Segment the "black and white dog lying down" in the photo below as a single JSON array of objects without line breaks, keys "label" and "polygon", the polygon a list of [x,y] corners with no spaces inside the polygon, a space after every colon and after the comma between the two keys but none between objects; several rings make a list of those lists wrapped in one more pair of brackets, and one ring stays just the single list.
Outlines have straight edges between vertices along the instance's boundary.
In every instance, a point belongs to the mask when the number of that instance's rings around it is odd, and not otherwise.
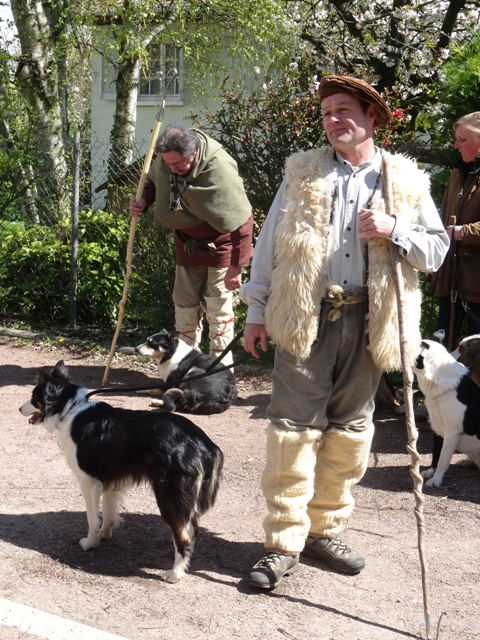
[{"label": "black and white dog lying down", "polygon": [[[144,482],[151,486],[163,519],[171,532],[175,548],[175,561],[172,569],[164,572],[161,579],[174,584],[185,574],[192,554],[200,516],[213,506],[218,490],[223,463],[223,454],[204,432],[186,417],[170,413],[131,410],[113,407],[104,402],[88,402],[87,390],[70,382],[63,361],[59,361],[53,369],[45,367],[40,372],[38,383],[33,390],[31,398],[20,407],[20,412],[29,418],[29,424],[42,424],[50,432],[55,434],[59,446],[78,481],[86,506],[88,525],[88,536],[79,541],[83,551],[98,546],[102,539],[111,539],[114,528],[122,521],[119,512],[123,495],[129,487]],[[102,501],[101,527],[99,513],[100,497]]]},{"label": "black and white dog lying down", "polygon": [[214,372],[199,379],[190,379],[206,373],[216,358],[192,348],[179,338],[179,332],[164,329],[149,337],[146,342],[136,347],[136,351],[139,355],[151,358],[157,365],[160,379],[165,383],[166,390],[151,391],[156,395],[161,395],[161,400],[153,401],[152,406],[162,407],[165,411],[177,411],[200,415],[205,415],[221,413],[227,410],[236,400],[238,393],[235,376],[231,369],[219,370],[222,366],[221,362],[213,368]]},{"label": "black and white dog lying down", "polygon": [[440,343],[425,339],[422,343],[412,368],[417,377],[419,387],[425,397],[425,404],[428,411],[431,427],[435,434],[441,438],[435,438],[431,468],[422,472],[422,476],[428,479],[425,485],[440,487],[453,455],[457,451],[468,455],[469,459],[480,467],[480,388],[469,375],[469,368],[454,358]]}]

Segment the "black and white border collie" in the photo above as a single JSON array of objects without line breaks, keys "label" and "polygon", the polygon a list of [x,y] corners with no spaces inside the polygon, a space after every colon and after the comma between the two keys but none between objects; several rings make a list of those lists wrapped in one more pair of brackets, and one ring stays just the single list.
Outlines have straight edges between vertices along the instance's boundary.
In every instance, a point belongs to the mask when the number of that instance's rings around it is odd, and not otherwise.
[{"label": "black and white border collie", "polygon": [[[174,566],[160,577],[167,582],[175,583],[185,574],[194,548],[195,537],[199,528],[199,517],[214,505],[219,485],[223,462],[223,454],[204,432],[186,417],[169,413],[131,410],[113,407],[104,402],[89,402],[86,398],[87,390],[68,381],[68,368],[60,361],[52,368],[42,368],[31,397],[19,410],[25,416],[30,416],[29,424],[41,424],[56,436],[58,444],[79,483],[86,505],[89,534],[79,542],[84,551],[99,545],[101,539],[111,539],[114,528],[122,521],[119,514],[123,493],[131,486],[144,482],[151,485],[162,517],[172,534],[175,550]],[[102,501],[101,527],[99,513],[100,497]]]},{"label": "black and white border collie", "polygon": [[425,403],[428,413],[431,427],[435,434],[443,439],[437,438],[438,448],[434,447],[431,467],[421,473],[427,479],[426,486],[440,487],[453,455],[457,451],[468,455],[471,461],[480,466],[480,388],[469,375],[469,368],[457,360],[440,343],[429,340],[423,340],[412,368],[417,377],[419,387],[425,397]]},{"label": "black and white border collie", "polygon": [[149,337],[146,342],[136,347],[136,351],[139,355],[148,357],[156,362],[160,379],[168,386],[166,391],[152,391],[157,395],[161,395],[161,400],[155,401],[151,404],[169,411],[177,411],[200,415],[207,415],[225,412],[235,401],[238,394],[235,377],[231,369],[216,371],[222,366],[221,362],[213,368],[214,373],[200,379],[189,381],[188,377],[197,376],[203,374],[216,358],[194,349],[179,338],[179,332],[164,329]]}]

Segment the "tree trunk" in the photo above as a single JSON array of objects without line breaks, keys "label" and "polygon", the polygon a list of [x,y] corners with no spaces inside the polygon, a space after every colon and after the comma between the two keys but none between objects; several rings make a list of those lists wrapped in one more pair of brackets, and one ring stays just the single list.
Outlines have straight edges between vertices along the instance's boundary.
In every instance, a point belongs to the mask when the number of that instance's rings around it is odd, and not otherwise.
[{"label": "tree trunk", "polygon": [[41,206],[38,207],[42,222],[52,223],[59,217],[63,217],[69,214],[69,203],[70,199],[67,186],[67,168],[63,135],[62,111],[59,99],[60,94],[56,53],[56,45],[63,36],[58,29],[52,30],[48,17],[49,5],[45,2],[46,10],[43,3],[30,0],[11,0],[11,6],[18,32],[21,46],[21,54],[16,74],[16,79],[21,92],[29,107],[35,123],[38,160],[33,168],[35,172],[37,184],[43,186]]},{"label": "tree trunk", "polygon": [[[110,136],[111,147],[108,164],[108,174],[110,183],[118,176],[123,174],[126,168],[132,161],[132,153],[134,149],[137,111],[137,101],[141,64],[140,54],[132,55],[129,37],[120,42],[120,54],[116,77],[116,97],[114,121]],[[144,49],[164,30],[164,24],[151,25],[148,32],[142,40],[142,45]]]},{"label": "tree trunk", "polygon": [[108,163],[108,173],[109,181],[113,182],[117,176],[121,175],[132,160],[132,153],[135,141],[136,115],[137,97],[141,64],[139,56],[131,57],[124,56],[119,63],[116,81],[116,105],[114,117],[114,121],[110,135],[111,148]]}]

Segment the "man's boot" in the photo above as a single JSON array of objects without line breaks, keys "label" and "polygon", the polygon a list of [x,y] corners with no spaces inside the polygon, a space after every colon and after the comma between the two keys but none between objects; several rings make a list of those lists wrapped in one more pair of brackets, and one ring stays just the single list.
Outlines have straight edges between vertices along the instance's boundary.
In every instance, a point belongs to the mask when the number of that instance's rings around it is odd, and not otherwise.
[{"label": "man's boot", "polygon": [[200,345],[202,334],[202,322],[203,310],[201,306],[191,307],[183,307],[175,306],[175,327],[179,334],[179,338],[195,349],[200,350]]},{"label": "man's boot", "polygon": [[303,554],[308,557],[323,560],[335,571],[353,575],[362,570],[365,564],[364,559],[350,548],[337,537],[345,528],[354,506],[354,499],[350,489],[362,479],[367,467],[374,430],[373,426],[361,431],[350,431],[333,428],[326,431],[319,451],[315,471],[314,495],[308,506],[308,513],[311,523]]},{"label": "man's boot", "polygon": [[[234,323],[235,319],[233,311],[233,296],[230,294],[227,298],[217,297],[205,297],[206,309],[206,318],[209,324],[210,354],[215,357],[219,356],[234,338]],[[224,366],[229,365],[233,363],[233,355],[231,350],[223,358],[220,364]]]},{"label": "man's boot", "polygon": [[268,514],[263,523],[266,535],[266,554],[251,570],[250,577],[252,585],[261,588],[275,588],[284,577],[298,570],[298,554],[303,548],[310,526],[310,522],[307,513],[307,505],[313,494],[314,479],[313,477],[321,433],[316,430],[293,431],[281,429],[269,424],[267,428],[267,457],[266,464],[262,477],[262,489],[267,504]]}]

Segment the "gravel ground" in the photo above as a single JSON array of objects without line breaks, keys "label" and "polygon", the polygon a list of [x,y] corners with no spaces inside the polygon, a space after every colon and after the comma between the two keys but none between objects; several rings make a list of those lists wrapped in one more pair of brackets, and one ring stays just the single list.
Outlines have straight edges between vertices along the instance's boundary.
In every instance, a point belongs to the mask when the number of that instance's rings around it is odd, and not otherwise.
[{"label": "gravel ground", "polygon": [[[241,369],[238,373],[240,393],[236,404],[224,414],[193,418],[225,452],[225,471],[216,506],[203,519],[189,574],[175,586],[160,581],[159,574],[173,563],[172,544],[150,491],[144,486],[130,492],[125,505],[124,522],[111,541],[84,553],[77,542],[86,533],[86,515],[78,487],[52,436],[43,429],[30,426],[17,409],[30,395],[39,367],[64,359],[75,382],[91,389],[100,388],[107,356],[68,347],[48,346],[0,336],[0,389],[3,411],[0,430],[0,597],[133,640],[218,640],[266,638],[270,640],[390,640],[402,638],[426,638],[426,625],[416,523],[403,417],[388,408],[376,413],[376,430],[368,472],[355,490],[356,508],[343,539],[366,557],[366,570],[354,577],[335,575],[323,564],[304,559],[302,569],[271,592],[259,592],[248,586],[248,570],[262,554],[264,505],[259,480],[263,468],[266,426],[264,415],[270,392],[270,376]],[[446,640],[480,639],[478,571],[480,556],[480,471],[452,464],[441,489],[425,489],[425,545],[427,562],[426,589],[432,639],[436,636],[436,625],[442,613],[439,638]],[[108,386],[150,384],[156,375],[153,366],[125,354],[113,359]],[[111,394],[101,397],[112,404],[133,408],[149,408],[147,396]],[[424,465],[428,465],[431,434],[426,423],[419,423],[418,448]],[[17,629],[0,626],[0,637],[5,640],[25,640],[33,637]]]}]

